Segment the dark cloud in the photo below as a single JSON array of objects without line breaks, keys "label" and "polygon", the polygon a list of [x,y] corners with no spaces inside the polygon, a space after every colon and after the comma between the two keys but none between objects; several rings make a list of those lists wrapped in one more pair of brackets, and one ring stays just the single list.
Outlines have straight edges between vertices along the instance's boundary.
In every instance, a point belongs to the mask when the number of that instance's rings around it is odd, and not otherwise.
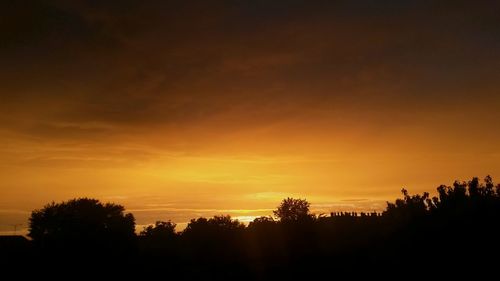
[{"label": "dark cloud", "polygon": [[[0,70],[2,86],[2,109],[13,108],[18,119],[33,120],[33,132],[51,130],[34,122],[83,124],[97,122],[120,126],[146,126],[166,124],[191,124],[220,118],[221,113],[227,113],[227,118],[250,126],[280,119],[281,114],[266,110],[271,107],[289,114],[307,115],[310,111],[335,112],[368,108],[386,110],[402,104],[410,108],[460,106],[465,102],[484,99],[498,104],[498,97],[492,99],[500,68],[498,27],[500,23],[498,2],[472,3],[468,1],[270,1],[46,1],[3,1],[2,10],[0,57],[3,62]],[[52,135],[75,134],[65,126]]]}]

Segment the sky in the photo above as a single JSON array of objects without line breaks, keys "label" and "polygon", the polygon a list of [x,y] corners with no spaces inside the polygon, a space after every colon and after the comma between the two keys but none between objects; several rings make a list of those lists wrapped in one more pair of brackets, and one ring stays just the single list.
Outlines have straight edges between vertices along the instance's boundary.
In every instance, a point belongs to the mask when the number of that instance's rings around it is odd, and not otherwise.
[{"label": "sky", "polygon": [[412,193],[433,192],[438,185],[490,175],[496,180],[500,175],[500,3],[496,1],[279,1],[252,0],[244,1],[82,1],[5,0],[0,2],[0,233],[12,233],[14,223],[25,229],[30,210],[42,208],[46,203],[80,197],[90,197],[123,205],[136,216],[138,226],[170,219],[182,226],[191,218],[226,213],[246,222],[257,216],[268,215],[287,196],[309,199],[314,212],[384,210],[386,200],[395,200],[404,186]]}]

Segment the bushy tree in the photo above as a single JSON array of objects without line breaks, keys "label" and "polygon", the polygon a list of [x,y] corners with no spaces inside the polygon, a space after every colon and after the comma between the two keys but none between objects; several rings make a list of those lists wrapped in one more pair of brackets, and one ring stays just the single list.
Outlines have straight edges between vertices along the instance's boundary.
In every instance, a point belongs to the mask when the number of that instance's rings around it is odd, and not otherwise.
[{"label": "bushy tree", "polygon": [[46,205],[43,209],[33,211],[29,220],[29,235],[35,244],[47,248],[57,248],[65,250],[69,250],[90,251],[94,249],[123,249],[134,243],[130,242],[135,238],[135,220],[132,214],[123,212],[125,211],[123,206],[110,203],[104,204],[95,199],[83,198],[79,198],[60,203],[53,203]]},{"label": "bushy tree", "polygon": [[311,217],[310,212],[309,214],[310,203],[304,199],[295,199],[291,197],[284,199],[281,203],[273,213],[281,222],[285,222],[296,221],[307,218]]},{"label": "bushy tree", "polygon": [[139,245],[142,250],[152,255],[156,258],[173,258],[177,255],[177,250],[176,244],[178,240],[178,235],[175,230],[176,224],[170,221],[156,221],[155,224],[146,226],[140,233],[139,238]]},{"label": "bushy tree", "polygon": [[185,233],[207,231],[211,232],[214,231],[231,231],[244,229],[246,226],[237,220],[233,220],[230,215],[217,215],[212,218],[208,219],[204,218],[192,219],[188,224],[184,232]]},{"label": "bushy tree", "polygon": [[149,225],[145,227],[144,228],[140,233],[140,235],[144,237],[157,238],[161,239],[162,238],[170,238],[176,235],[175,228],[176,228],[176,224],[170,221],[156,221],[154,225]]},{"label": "bushy tree", "polygon": [[243,257],[241,251],[244,245],[240,242],[245,229],[245,225],[237,220],[233,220],[229,215],[221,215],[208,219],[204,218],[192,219],[189,223],[181,235],[184,251],[190,252],[190,258],[199,258],[203,260],[212,262],[217,261],[228,261]]},{"label": "bushy tree", "polygon": [[276,224],[276,221],[270,216],[262,216],[256,218],[251,222],[250,222],[248,227],[251,228],[262,227]]},{"label": "bushy tree", "polygon": [[430,209],[434,206],[434,202],[429,198],[429,193],[425,192],[421,195],[410,195],[407,190],[403,188],[401,191],[403,195],[403,199],[398,199],[393,203],[387,202],[387,207],[385,211],[384,210],[384,215],[399,219],[408,219],[423,216],[427,214]]}]

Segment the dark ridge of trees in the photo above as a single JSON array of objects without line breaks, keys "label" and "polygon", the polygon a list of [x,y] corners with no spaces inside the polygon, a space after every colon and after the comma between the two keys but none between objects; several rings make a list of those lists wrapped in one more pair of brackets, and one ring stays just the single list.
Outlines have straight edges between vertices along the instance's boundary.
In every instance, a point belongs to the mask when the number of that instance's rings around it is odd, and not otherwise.
[{"label": "dark ridge of trees", "polygon": [[396,270],[425,272],[434,269],[447,274],[469,272],[493,272],[497,266],[500,247],[500,184],[496,185],[488,175],[481,183],[477,177],[467,182],[456,182],[451,186],[440,185],[437,189],[437,196],[431,197],[429,193],[411,195],[406,189],[402,189],[402,198],[387,203],[387,209],[381,213],[332,212],[329,216],[310,214],[310,203],[303,199],[285,198],[271,216],[257,218],[247,226],[228,216],[192,219],[181,233],[175,231],[176,224],[169,221],[158,221],[153,225],[145,227],[138,235],[134,235],[134,217],[130,214],[126,214],[122,206],[102,203],[93,199],[78,199],[58,204],[53,203],[33,212],[30,220],[31,254],[24,254],[26,264],[36,265],[43,269],[51,268],[54,262],[61,268],[71,265],[83,266],[87,272],[97,268],[113,275],[120,274],[129,275],[135,273],[144,277],[148,275],[162,276],[166,279],[197,280],[292,280],[331,277],[341,274],[360,275],[379,272],[392,273]]}]

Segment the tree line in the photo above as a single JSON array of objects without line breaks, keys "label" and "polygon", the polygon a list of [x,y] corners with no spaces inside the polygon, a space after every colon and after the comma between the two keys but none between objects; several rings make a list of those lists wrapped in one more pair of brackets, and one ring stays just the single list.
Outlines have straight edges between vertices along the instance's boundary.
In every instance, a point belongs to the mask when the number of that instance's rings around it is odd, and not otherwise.
[{"label": "tree line", "polygon": [[27,261],[46,269],[54,262],[67,268],[78,267],[84,264],[86,268],[120,272],[119,268],[127,267],[129,272],[169,272],[167,278],[183,279],[228,280],[256,280],[321,276],[333,268],[337,272],[356,274],[359,268],[366,270],[386,270],[418,265],[423,268],[458,266],[468,269],[479,268],[495,268],[497,261],[495,256],[499,249],[500,225],[500,184],[495,184],[489,175],[482,182],[477,177],[467,182],[454,182],[452,186],[441,185],[437,189],[437,196],[431,198],[429,193],[412,195],[406,190],[402,189],[402,198],[387,203],[387,207],[381,214],[371,213],[332,212],[329,216],[311,214],[308,200],[289,198],[284,199],[271,216],[260,217],[246,225],[226,215],[192,219],[183,231],[177,232],[175,223],[171,221],[158,221],[136,234],[134,217],[123,206],[87,198],[74,199],[66,202],[49,204],[41,209],[33,211],[29,220],[29,236],[32,240],[30,250],[23,254]]}]

